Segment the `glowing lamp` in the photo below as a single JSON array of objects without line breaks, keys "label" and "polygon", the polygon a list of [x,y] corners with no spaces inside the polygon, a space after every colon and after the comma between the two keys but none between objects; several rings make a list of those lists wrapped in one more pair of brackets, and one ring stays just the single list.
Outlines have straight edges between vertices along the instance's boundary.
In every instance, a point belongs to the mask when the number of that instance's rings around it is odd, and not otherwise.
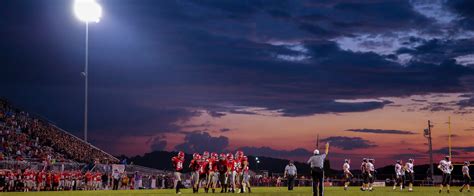
[{"label": "glowing lamp", "polygon": [[92,22],[99,22],[102,15],[102,7],[94,0],[75,0],[74,5],[74,12],[76,17],[80,20],[87,23]]}]

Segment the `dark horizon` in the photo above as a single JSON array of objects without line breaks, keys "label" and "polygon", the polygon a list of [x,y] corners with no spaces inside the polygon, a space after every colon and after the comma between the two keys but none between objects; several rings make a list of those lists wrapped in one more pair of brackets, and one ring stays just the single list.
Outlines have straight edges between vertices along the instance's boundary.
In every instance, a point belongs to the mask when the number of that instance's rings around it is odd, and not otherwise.
[{"label": "dark horizon", "polygon": [[[464,0],[426,2],[414,0],[380,0],[355,2],[347,0],[323,1],[258,0],[254,1],[184,0],[159,1],[149,0],[97,0],[103,6],[103,16],[99,23],[89,24],[89,142],[112,154],[139,155],[156,150],[182,150],[188,152],[244,150],[248,154],[264,154],[272,157],[304,160],[315,149],[316,137],[320,135],[320,144],[331,142],[330,161],[341,163],[346,158],[357,160],[367,157],[375,158],[379,164],[388,164],[397,159],[406,160],[413,157],[417,163],[428,163],[426,139],[422,135],[429,119],[433,122],[433,147],[436,163],[448,153],[448,117],[452,118],[453,161],[474,160],[474,87],[474,1]],[[84,47],[85,25],[76,19],[72,10],[73,1],[53,0],[0,1],[0,63],[2,70],[0,97],[4,97],[27,111],[37,113],[78,137],[83,138],[84,86]]]}]

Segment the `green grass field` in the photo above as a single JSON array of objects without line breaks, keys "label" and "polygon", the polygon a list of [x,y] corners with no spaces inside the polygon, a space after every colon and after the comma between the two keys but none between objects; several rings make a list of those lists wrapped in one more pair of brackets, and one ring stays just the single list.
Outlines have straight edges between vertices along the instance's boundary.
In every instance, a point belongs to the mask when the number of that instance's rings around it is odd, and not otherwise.
[{"label": "green grass field", "polygon": [[[378,188],[372,192],[363,192],[357,189],[359,187],[353,187],[349,190],[345,191],[340,187],[331,187],[326,189],[325,195],[332,196],[375,196],[373,195],[382,196],[418,196],[441,195],[449,195],[445,192],[438,194],[438,188],[432,187],[415,187],[414,192],[401,191],[393,191],[390,187]],[[17,193],[19,192],[11,193],[0,193],[0,195],[11,196],[21,196],[25,195],[38,196],[75,196],[96,195],[107,196],[120,195],[124,196],[131,195],[129,196],[148,195],[175,195],[173,190],[137,190],[129,191],[131,190],[123,191],[78,191],[70,192],[72,191],[58,192],[41,192]],[[251,195],[256,196],[271,196],[269,195],[284,196],[288,195],[295,196],[311,195],[311,188],[307,187],[301,188],[296,187],[294,191],[290,192],[283,188],[254,188]],[[474,193],[469,193],[465,192],[461,193],[458,191],[460,187],[452,187],[451,190],[450,196],[466,196],[470,195],[474,196]],[[190,189],[184,190],[182,195],[193,195]],[[201,192],[197,195],[213,195],[211,193],[207,194]],[[220,195],[220,193],[216,193],[215,195]],[[224,194],[228,196],[233,194]]]}]

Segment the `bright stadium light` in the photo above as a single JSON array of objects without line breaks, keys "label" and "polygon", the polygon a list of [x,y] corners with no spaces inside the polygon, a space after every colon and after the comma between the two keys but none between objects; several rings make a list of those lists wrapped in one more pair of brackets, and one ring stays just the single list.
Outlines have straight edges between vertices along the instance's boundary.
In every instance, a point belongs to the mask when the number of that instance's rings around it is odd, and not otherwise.
[{"label": "bright stadium light", "polygon": [[88,139],[87,134],[88,136],[88,57],[89,53],[88,48],[89,42],[88,44],[89,36],[89,23],[94,22],[98,23],[102,15],[102,7],[94,0],[75,0],[73,10],[75,15],[80,21],[85,22],[85,69],[83,73],[85,80],[85,93],[84,116],[84,140],[86,143]]},{"label": "bright stadium light", "polygon": [[74,12],[77,18],[82,21],[87,23],[92,22],[99,22],[102,15],[102,9],[100,5],[94,0],[75,0],[74,5]]}]

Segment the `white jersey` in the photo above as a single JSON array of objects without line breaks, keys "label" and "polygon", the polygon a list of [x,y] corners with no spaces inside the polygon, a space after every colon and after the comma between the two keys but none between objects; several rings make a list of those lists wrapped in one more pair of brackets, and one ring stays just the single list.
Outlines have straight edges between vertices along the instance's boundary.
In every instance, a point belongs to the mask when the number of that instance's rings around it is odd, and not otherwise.
[{"label": "white jersey", "polygon": [[397,176],[402,176],[403,174],[402,170],[402,166],[398,163],[396,163],[395,168],[395,172]]},{"label": "white jersey", "polygon": [[469,166],[465,165],[462,167],[462,171],[463,175],[468,175],[469,173]]},{"label": "white jersey", "polygon": [[369,162],[368,164],[367,162],[368,171],[372,172],[376,171],[375,170],[374,164]]},{"label": "white jersey", "polygon": [[441,169],[444,174],[451,174],[451,173],[453,169],[453,167],[451,161],[441,160],[439,164],[438,168]]},{"label": "white jersey", "polygon": [[413,163],[407,162],[406,165],[406,171],[409,173],[414,173],[414,167]]},{"label": "white jersey", "polygon": [[343,169],[344,173],[349,173],[350,171],[350,165],[348,163],[344,163],[343,165]]}]

